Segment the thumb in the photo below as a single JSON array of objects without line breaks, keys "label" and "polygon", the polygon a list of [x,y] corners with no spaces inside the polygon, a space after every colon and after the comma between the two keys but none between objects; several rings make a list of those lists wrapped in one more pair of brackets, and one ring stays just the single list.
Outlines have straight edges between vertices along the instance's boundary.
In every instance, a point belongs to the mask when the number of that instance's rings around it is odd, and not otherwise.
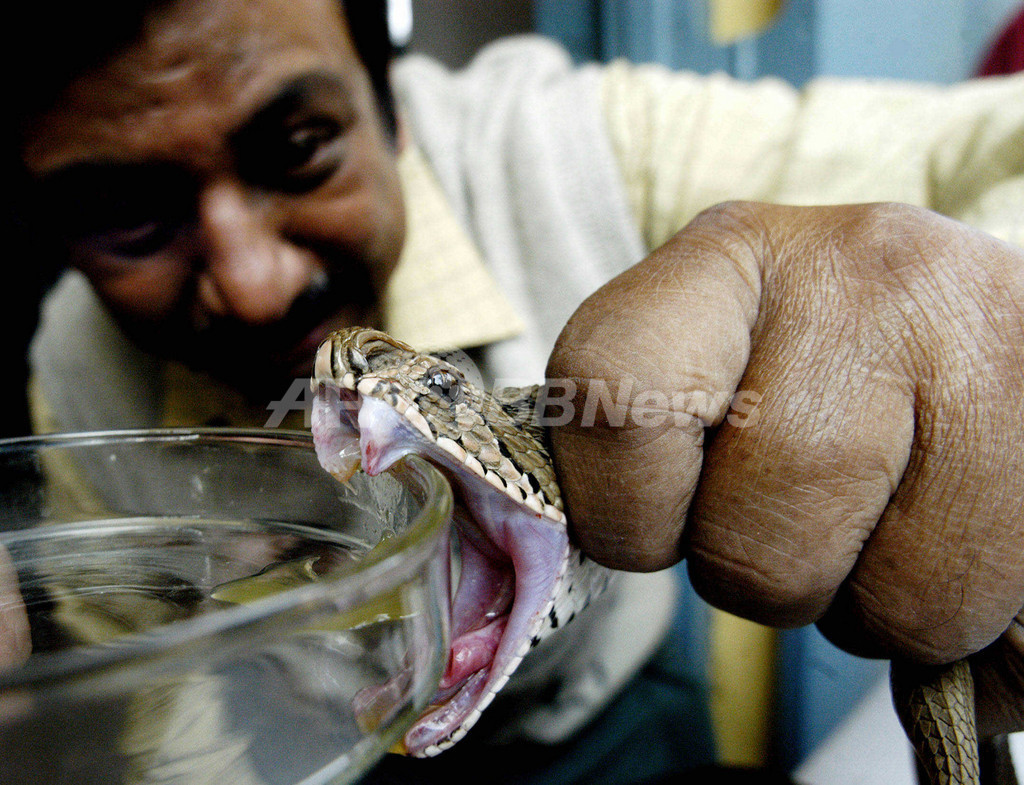
[{"label": "thumb", "polygon": [[750,353],[750,332],[757,317],[761,286],[762,232],[755,205],[727,204],[705,211],[666,245],[598,290],[580,306],[559,336],[548,365],[549,390],[564,389],[569,421],[550,430],[552,451],[574,533],[583,550],[600,563],[620,569],[658,570],[680,560],[680,535],[701,470],[704,427],[717,424],[727,416]]}]

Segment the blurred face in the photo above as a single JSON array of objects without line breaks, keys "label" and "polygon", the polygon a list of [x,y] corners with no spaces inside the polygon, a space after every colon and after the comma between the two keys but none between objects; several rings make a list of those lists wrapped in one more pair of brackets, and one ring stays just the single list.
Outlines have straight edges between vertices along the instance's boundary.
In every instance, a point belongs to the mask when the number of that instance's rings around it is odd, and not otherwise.
[{"label": "blurred face", "polygon": [[86,275],[123,330],[144,349],[209,372],[254,395],[278,394],[292,378],[309,375],[316,346],[331,329],[354,324],[379,325],[379,296],[396,263],[403,239],[403,211],[393,152],[386,139],[367,75],[356,54],[336,0],[182,0],[153,14],[136,43],[93,71],[81,75],[30,128],[22,152],[38,186],[42,224],[60,237],[71,263]]}]

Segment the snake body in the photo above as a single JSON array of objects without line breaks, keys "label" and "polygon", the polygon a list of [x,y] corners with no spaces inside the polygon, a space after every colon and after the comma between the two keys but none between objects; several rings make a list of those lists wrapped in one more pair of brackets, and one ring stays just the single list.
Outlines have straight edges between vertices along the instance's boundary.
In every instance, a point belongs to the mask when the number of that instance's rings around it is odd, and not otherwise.
[{"label": "snake body", "polygon": [[967,661],[959,660],[948,666],[931,668],[903,663],[894,663],[891,672],[892,689],[897,713],[917,755],[921,776],[931,785],[972,785],[981,781],[975,714],[973,679]]},{"label": "snake body", "polygon": [[[338,478],[347,479],[359,466],[373,475],[408,453],[420,453],[447,473],[461,501],[457,524],[462,572],[452,602],[453,626],[451,660],[433,705],[404,737],[405,751],[416,756],[434,755],[461,739],[531,648],[580,612],[611,580],[613,573],[586,558],[569,540],[562,500],[541,427],[531,420],[537,387],[519,389],[498,398],[473,385],[457,367],[436,356],[424,354],[382,332],[351,327],[333,334],[318,348],[312,385],[318,394],[313,414],[313,433],[321,464]],[[964,661],[947,668],[927,669],[896,662],[893,667],[893,694],[898,713],[917,752],[925,777],[934,785],[979,785],[978,750],[970,669]]]}]

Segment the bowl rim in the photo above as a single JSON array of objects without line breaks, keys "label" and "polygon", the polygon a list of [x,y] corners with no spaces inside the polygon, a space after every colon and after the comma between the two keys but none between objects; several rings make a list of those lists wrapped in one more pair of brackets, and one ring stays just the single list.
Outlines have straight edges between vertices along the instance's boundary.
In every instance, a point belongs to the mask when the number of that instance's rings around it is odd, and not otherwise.
[{"label": "bowl rim", "polygon": [[[406,530],[382,541],[359,559],[325,580],[291,588],[248,602],[117,638],[117,647],[87,646],[33,656],[25,664],[0,672],[0,692],[68,678],[92,678],[106,671],[169,657],[177,649],[186,650],[206,639],[211,639],[278,620],[286,627],[288,616],[300,613],[303,607],[316,607],[331,601],[343,586],[347,602],[334,602],[334,610],[340,613],[410,578],[447,543],[454,502],[449,482],[437,468],[417,455],[405,456],[385,472],[399,481],[408,490],[422,495],[423,501]],[[175,427],[67,432],[0,439],[0,456],[30,448],[141,442],[212,443],[253,444],[307,450],[316,456],[311,433],[296,430],[223,427]]]}]

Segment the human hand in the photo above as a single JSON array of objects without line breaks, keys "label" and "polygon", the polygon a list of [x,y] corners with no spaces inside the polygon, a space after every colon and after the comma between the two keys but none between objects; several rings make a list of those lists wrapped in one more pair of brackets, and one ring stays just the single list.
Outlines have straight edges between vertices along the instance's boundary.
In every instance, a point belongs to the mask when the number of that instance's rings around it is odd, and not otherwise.
[{"label": "human hand", "polygon": [[551,431],[553,452],[574,532],[584,550],[604,565],[633,570],[663,569],[685,556],[695,589],[718,607],[768,625],[793,626],[815,622],[832,641],[857,655],[906,657],[931,664],[972,655],[978,694],[979,728],[984,734],[1024,728],[1024,252],[964,226],[908,205],[883,205],[801,208],[736,203],[707,210],[661,249],[605,286],[583,304],[562,332],[548,365],[548,377],[568,384],[574,420]]}]

